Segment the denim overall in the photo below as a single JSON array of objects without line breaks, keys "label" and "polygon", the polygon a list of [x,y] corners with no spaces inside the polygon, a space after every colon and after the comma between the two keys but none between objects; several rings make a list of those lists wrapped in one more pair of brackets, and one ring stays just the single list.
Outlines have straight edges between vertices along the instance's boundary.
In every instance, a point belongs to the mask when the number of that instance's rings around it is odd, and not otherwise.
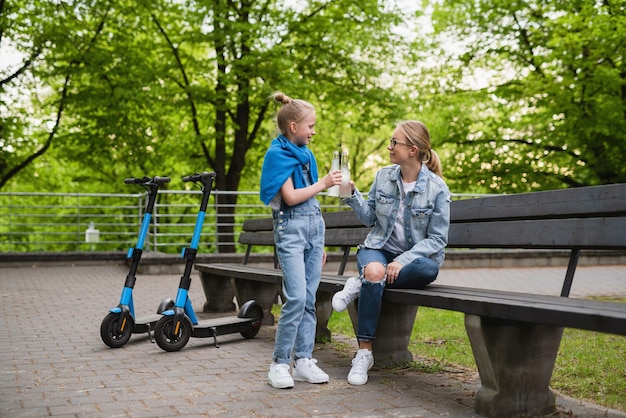
[{"label": "denim overall", "polygon": [[[294,206],[288,206],[283,202],[280,210],[273,210],[274,228],[274,237],[277,255],[283,274],[283,281],[282,285],[284,300],[280,315],[276,334],[273,361],[279,363],[290,364],[293,356],[295,360],[302,358],[312,358],[316,328],[316,318],[315,309],[316,293],[321,279],[325,226],[318,200],[313,197],[306,201]],[[307,186],[311,184],[308,167],[303,165],[303,173]]]}]

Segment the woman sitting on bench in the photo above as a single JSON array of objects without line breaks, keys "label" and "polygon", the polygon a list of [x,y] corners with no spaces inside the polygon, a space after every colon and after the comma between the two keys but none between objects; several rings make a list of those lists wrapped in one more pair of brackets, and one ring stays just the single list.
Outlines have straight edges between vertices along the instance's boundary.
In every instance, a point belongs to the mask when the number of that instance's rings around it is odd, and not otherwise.
[{"label": "woman sitting on bench", "polygon": [[368,371],[373,365],[372,345],[378,323],[383,293],[386,286],[393,288],[423,288],[435,280],[444,259],[444,250],[447,243],[450,220],[450,192],[442,177],[441,163],[437,155],[431,148],[429,131],[423,123],[416,121],[406,121],[398,124],[387,147],[392,165],[383,168],[377,173],[366,200],[351,180],[352,196],[341,200],[351,207],[364,225],[373,227],[357,252],[357,266],[361,276],[348,279],[343,290],[335,294],[332,301],[333,309],[339,312],[345,310],[350,302],[359,297],[357,335],[359,346],[348,376],[348,383],[355,385],[364,385],[368,379]]}]

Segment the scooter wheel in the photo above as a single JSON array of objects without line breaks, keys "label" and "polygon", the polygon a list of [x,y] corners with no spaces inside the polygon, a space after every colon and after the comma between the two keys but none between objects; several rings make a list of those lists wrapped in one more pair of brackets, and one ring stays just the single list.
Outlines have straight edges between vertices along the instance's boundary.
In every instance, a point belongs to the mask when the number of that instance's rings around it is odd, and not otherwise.
[{"label": "scooter wheel", "polygon": [[128,342],[132,334],[134,326],[131,319],[124,325],[122,330],[120,330],[120,320],[122,315],[118,313],[108,313],[101,323],[100,332],[102,340],[105,344],[111,348],[120,348]]},{"label": "scooter wheel", "polygon": [[263,314],[261,307],[257,304],[251,304],[249,308],[246,313],[246,318],[252,318],[249,329],[240,333],[243,337],[248,339],[252,338],[257,335],[261,327],[262,320]]},{"label": "scooter wheel", "polygon": [[154,333],[155,339],[159,347],[165,351],[170,352],[178,351],[185,347],[191,335],[192,331],[190,323],[186,320],[181,321],[181,323],[176,332],[175,328],[174,319],[172,316],[163,316],[156,324]]}]

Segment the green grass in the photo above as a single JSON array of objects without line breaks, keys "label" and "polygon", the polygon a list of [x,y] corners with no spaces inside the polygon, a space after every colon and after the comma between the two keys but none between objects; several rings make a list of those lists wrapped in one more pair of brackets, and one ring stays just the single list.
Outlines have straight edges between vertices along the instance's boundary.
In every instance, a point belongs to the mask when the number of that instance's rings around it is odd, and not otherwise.
[{"label": "green grass", "polygon": [[[551,387],[561,393],[574,398],[588,401],[611,408],[626,411],[626,337],[573,329],[565,329],[553,373]],[[424,372],[434,372],[451,368],[464,368],[476,370],[474,358],[464,326],[464,317],[462,313],[429,308],[419,307],[409,346],[415,360],[412,366]],[[354,338],[354,331],[347,311],[340,313],[333,312],[328,326],[333,332]],[[626,299],[613,299],[613,301],[626,303]]]}]

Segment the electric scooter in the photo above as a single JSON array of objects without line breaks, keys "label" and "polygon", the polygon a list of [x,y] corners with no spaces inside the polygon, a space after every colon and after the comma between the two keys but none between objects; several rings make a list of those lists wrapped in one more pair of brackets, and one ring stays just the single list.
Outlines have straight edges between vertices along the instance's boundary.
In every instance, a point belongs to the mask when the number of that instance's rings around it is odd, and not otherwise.
[{"label": "electric scooter", "polygon": [[150,224],[158,190],[160,186],[169,182],[170,177],[155,177],[151,178],[147,177],[139,178],[128,178],[123,181],[127,184],[136,184],[148,190],[148,199],[136,247],[128,249],[127,258],[132,260],[129,273],[126,278],[119,305],[110,309],[101,324],[100,330],[101,338],[106,345],[112,348],[119,348],[126,344],[133,333],[148,333],[150,340],[154,342],[150,333],[161,316],[160,313],[172,307],[174,301],[170,298],[164,299],[157,309],[157,313],[141,317],[135,317],[134,303],[132,294],[136,279],[136,272],[142,256],[144,243]]},{"label": "electric scooter", "polygon": [[196,256],[209,198],[213,181],[216,175],[213,171],[184,177],[183,181],[201,184],[202,190],[202,199],[200,209],[198,213],[190,247],[184,248],[180,256],[186,260],[184,273],[180,280],[179,288],[173,308],[162,312],[162,316],[156,324],[154,332],[155,339],[160,348],[169,352],[178,351],[185,347],[191,337],[202,338],[213,337],[215,346],[218,347],[217,336],[234,333],[239,333],[245,338],[253,338],[258,332],[261,326],[263,315],[262,307],[253,300],[248,301],[241,307],[237,316],[231,316],[208,319],[198,321],[188,294],[191,283],[191,272]]}]

